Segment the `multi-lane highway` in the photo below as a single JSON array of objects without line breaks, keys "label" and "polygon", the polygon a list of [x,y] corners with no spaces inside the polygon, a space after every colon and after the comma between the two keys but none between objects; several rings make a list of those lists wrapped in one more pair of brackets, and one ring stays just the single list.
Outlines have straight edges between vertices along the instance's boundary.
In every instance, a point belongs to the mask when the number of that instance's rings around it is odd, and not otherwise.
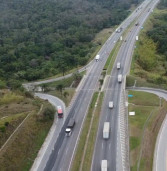
[{"label": "multi-lane highway", "polygon": [[[70,109],[67,114],[67,118],[59,133],[55,143],[51,153],[47,160],[46,156],[44,161],[41,162],[37,170],[43,170],[48,171],[52,170],[57,171],[66,171],[70,170],[71,165],[75,152],[80,134],[82,130],[83,123],[93,94],[98,86],[98,81],[100,77],[101,73],[109,54],[115,45],[114,42],[117,41],[122,33],[113,33],[103,46],[99,52],[100,58],[99,62],[92,62],[87,73],[84,81],[80,88],[77,92],[74,102],[72,104]],[[133,42],[131,38],[135,36],[140,29],[139,27],[129,33],[127,38],[127,42],[123,44],[124,49],[120,48],[119,57],[118,59],[123,67],[118,71],[114,68],[112,72],[111,78],[108,86],[110,90],[108,90],[109,96],[105,97],[102,113],[100,123],[97,141],[96,146],[97,147],[99,143],[99,150],[97,153],[100,157],[96,159],[94,156],[94,160],[92,169],[98,171],[100,168],[100,159],[106,158],[111,161],[109,165],[109,170],[116,170],[117,137],[119,105],[120,97],[120,93],[122,89],[122,84],[117,84],[117,74],[122,72],[123,76],[128,71],[130,58],[131,57],[127,58],[128,54],[130,55],[132,50],[123,50],[125,49],[129,49],[129,47],[133,47]],[[139,17],[142,13],[141,21],[138,22],[142,24],[146,18],[149,13],[146,11],[144,15],[144,7],[151,2],[148,0],[143,4],[139,6],[139,10],[133,12],[121,25],[124,29],[137,17]],[[101,136],[100,131],[105,120],[109,120],[112,124],[112,132],[110,140],[112,142],[103,142]],[[76,124],[72,134],[69,138],[65,136],[65,128],[68,122],[71,117],[75,118]],[[106,111],[109,99],[113,100],[115,106],[112,112]],[[97,152],[96,148],[95,153]],[[107,149],[110,148],[110,150]]]},{"label": "multi-lane highway", "polygon": [[[124,162],[122,157],[125,152],[125,149],[121,149],[121,143],[123,143],[118,141],[122,138],[120,138],[120,131],[125,131],[119,129],[119,125],[120,123],[118,121],[120,113],[120,101],[121,93],[125,93],[123,92],[125,79],[122,84],[118,83],[118,79],[117,78],[118,74],[122,74],[125,78],[126,75],[129,71],[131,62],[131,58],[134,46],[136,36],[137,36],[140,30],[142,25],[148,16],[149,14],[150,8],[153,9],[153,8],[157,2],[158,1],[152,1],[152,3],[151,3],[147,6],[145,2],[139,8],[142,12],[140,16],[138,17],[137,22],[139,22],[139,26],[133,26],[131,30],[126,37],[126,42],[123,43],[119,51],[115,64],[111,73],[111,75],[109,83],[105,91],[105,98],[104,98],[99,127],[96,142],[93,161],[92,162],[92,171],[100,171],[100,168],[101,160],[107,160],[108,162],[108,169],[111,171],[129,170],[130,169],[127,164],[127,163]],[[104,123],[105,122],[110,122],[111,126],[110,139],[106,140],[104,140],[102,134]],[[108,106],[109,101],[113,101],[114,103],[114,108],[110,109]],[[117,61],[121,63],[121,69],[117,71],[116,65]]]}]

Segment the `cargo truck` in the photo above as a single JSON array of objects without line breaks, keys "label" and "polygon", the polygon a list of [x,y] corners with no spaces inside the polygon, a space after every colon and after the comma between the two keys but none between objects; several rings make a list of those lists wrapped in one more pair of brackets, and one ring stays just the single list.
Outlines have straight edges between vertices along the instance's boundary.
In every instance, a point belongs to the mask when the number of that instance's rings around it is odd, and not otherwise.
[{"label": "cargo truck", "polygon": [[108,122],[104,122],[103,134],[103,138],[106,139],[110,138],[109,137],[110,131],[110,123]]},{"label": "cargo truck", "polygon": [[63,118],[63,111],[61,106],[57,106],[57,110],[58,118]]},{"label": "cargo truck", "polygon": [[114,101],[109,101],[109,108],[113,108],[114,107],[113,102]]},{"label": "cargo truck", "polygon": [[121,83],[122,81],[122,75],[120,73],[118,76],[118,82]]},{"label": "cargo truck", "polygon": [[121,65],[119,61],[117,64],[117,69],[120,69],[121,67]]},{"label": "cargo truck", "polygon": [[66,136],[70,136],[72,134],[72,130],[75,124],[75,120],[72,118],[71,117],[67,125],[65,132],[66,132]]},{"label": "cargo truck", "polygon": [[101,55],[96,55],[95,59],[97,63],[98,59],[99,61],[100,56]]},{"label": "cargo truck", "polygon": [[101,171],[107,171],[107,160],[102,160],[101,163]]}]

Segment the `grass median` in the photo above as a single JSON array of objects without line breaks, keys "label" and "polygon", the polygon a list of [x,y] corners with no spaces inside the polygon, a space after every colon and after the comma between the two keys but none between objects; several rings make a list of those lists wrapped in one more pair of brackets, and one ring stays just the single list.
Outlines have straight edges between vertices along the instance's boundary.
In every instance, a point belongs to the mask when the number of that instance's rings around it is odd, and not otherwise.
[{"label": "grass median", "polygon": [[[94,96],[93,94],[92,102],[91,102],[87,116],[85,120],[82,132],[78,146],[75,156],[74,161],[73,159],[72,171],[79,171],[81,168],[81,162],[82,164],[82,171],[86,171],[90,170],[94,147],[96,136],[97,131],[99,122],[100,114],[101,107],[104,94],[105,93],[100,93],[99,98],[98,97],[99,92],[95,92]],[[89,129],[90,130],[89,137],[88,135]],[[97,103],[96,104],[97,99],[99,99]],[[92,119],[92,123],[91,125],[91,121]],[[88,144],[87,145],[87,146],[84,145]],[[94,110],[94,115],[93,113]],[[82,155],[85,154],[84,156]],[[94,107],[96,106],[96,108]],[[95,108],[95,111],[94,109]]]}]

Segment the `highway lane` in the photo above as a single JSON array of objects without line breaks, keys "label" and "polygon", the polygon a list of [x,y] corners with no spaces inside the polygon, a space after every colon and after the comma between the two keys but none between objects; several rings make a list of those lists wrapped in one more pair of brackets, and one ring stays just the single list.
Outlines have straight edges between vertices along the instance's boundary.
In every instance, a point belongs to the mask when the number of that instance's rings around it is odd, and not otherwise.
[{"label": "highway lane", "polygon": [[[84,83],[80,90],[78,91],[76,100],[74,102],[68,114],[68,116],[63,126],[56,142],[52,153],[50,156],[46,166],[42,163],[41,164],[43,168],[48,171],[51,170],[55,170],[57,171],[62,170],[64,171],[69,170],[73,156],[79,137],[84,119],[86,115],[87,111],[89,105],[94,91],[97,86],[99,77],[102,70],[104,66],[108,56],[108,53],[110,53],[114,46],[113,42],[118,40],[121,34],[115,33],[114,32],[109,39],[103,46],[99,53],[101,57],[100,58],[99,62],[93,62],[90,70],[87,75]],[[74,129],[73,133],[71,137],[65,137],[65,128],[67,124],[70,117],[74,117],[76,120],[76,125]],[[132,20],[132,19],[138,15],[140,15],[134,11],[133,16],[128,17],[127,21],[129,24]],[[126,22],[126,26],[123,25],[124,29],[128,24]]]},{"label": "highway lane", "polygon": [[[109,170],[115,171],[116,170],[123,170],[123,166],[121,169],[120,164],[121,158],[118,158],[118,153],[121,155],[119,142],[117,142],[119,134],[118,125],[119,105],[115,105],[114,109],[109,109],[108,106],[108,102],[113,100],[114,104],[119,104],[120,100],[121,92],[124,86],[120,87],[119,83],[118,85],[117,77],[118,73],[120,73],[124,75],[124,77],[129,70],[131,62],[131,55],[133,51],[133,47],[135,42],[135,38],[138,33],[140,29],[140,27],[144,22],[148,16],[148,10],[150,6],[146,8],[146,11],[144,8],[144,4],[143,6],[143,12],[140,18],[138,18],[138,19],[140,26],[134,26],[133,28],[126,38],[126,43],[123,43],[118,54],[117,60],[115,61],[120,61],[122,67],[120,71],[116,71],[116,64],[114,65],[113,70],[111,76],[112,76],[108,88],[110,90],[106,90],[106,95],[104,99],[104,104],[102,109],[99,128],[96,143],[93,162],[92,163],[92,171],[96,171],[100,170],[100,166],[101,160],[106,159],[108,160],[108,166]],[[103,125],[105,121],[110,122],[111,124],[111,135],[110,139],[106,141],[102,139],[102,135]],[[154,6],[154,3],[152,3],[151,6]],[[114,83],[116,83],[114,87],[113,86]],[[109,115],[110,117],[107,116]]]}]

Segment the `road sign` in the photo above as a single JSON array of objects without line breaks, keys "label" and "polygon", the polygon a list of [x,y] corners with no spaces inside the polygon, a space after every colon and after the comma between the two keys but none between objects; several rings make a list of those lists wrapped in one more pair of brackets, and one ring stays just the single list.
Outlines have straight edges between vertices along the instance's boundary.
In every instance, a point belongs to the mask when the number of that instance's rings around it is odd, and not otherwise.
[{"label": "road sign", "polygon": [[133,97],[133,95],[128,95],[128,97]]}]

